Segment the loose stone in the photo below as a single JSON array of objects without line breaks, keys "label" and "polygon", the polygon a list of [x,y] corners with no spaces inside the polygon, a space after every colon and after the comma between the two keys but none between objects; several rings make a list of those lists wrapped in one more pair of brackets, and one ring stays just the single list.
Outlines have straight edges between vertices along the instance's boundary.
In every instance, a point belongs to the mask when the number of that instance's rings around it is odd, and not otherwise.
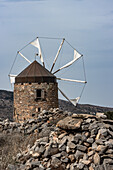
[{"label": "loose stone", "polygon": [[99,165],[100,163],[100,157],[97,152],[96,154],[95,152],[94,159],[94,163],[95,165]]},{"label": "loose stone", "polygon": [[81,151],[84,151],[84,153],[87,149],[87,147],[82,145],[77,145],[77,149]]}]

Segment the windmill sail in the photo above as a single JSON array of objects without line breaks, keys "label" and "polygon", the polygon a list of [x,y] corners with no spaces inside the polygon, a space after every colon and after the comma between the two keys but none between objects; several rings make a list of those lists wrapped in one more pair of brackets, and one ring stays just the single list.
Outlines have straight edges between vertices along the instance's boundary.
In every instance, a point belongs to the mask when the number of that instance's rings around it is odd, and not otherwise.
[{"label": "windmill sail", "polygon": [[32,41],[30,44],[36,47],[37,49],[38,47],[39,52],[39,56],[42,63],[45,68],[44,60],[43,59],[41,47],[40,48],[40,43],[38,38],[35,39],[37,40]]},{"label": "windmill sail", "polygon": [[76,106],[80,99],[80,97],[78,97],[74,99],[70,99],[71,103],[75,106]]},{"label": "windmill sail", "polygon": [[25,60],[31,64],[31,60],[30,62],[22,53],[18,52],[18,54],[20,54]]},{"label": "windmill sail", "polygon": [[73,60],[69,62],[57,70],[52,74],[54,74],[61,70],[70,66],[81,57],[83,56],[80,54],[74,49],[74,55]]},{"label": "windmill sail", "polygon": [[64,41],[62,41],[57,53],[55,58],[51,69],[50,71],[51,73],[53,69],[58,57],[62,47],[65,39],[62,40]]},{"label": "windmill sail", "polygon": [[67,81],[80,83],[88,83],[86,81],[78,80],[69,79],[61,78],[56,78],[59,80]]},{"label": "windmill sail", "polygon": [[15,77],[10,77],[10,80],[11,84],[15,83]]},{"label": "windmill sail", "polygon": [[18,75],[14,75],[10,74],[9,76],[10,80],[10,83],[13,84],[15,83],[15,77]]},{"label": "windmill sail", "polygon": [[[9,74],[11,84],[14,83],[15,83],[15,79],[16,75],[10,74],[12,70],[14,64],[17,58],[18,54],[28,62],[31,64],[31,61],[26,58],[21,52],[23,49],[30,45],[31,47],[31,45],[37,48],[38,50],[39,55],[40,59],[41,62],[44,67],[45,67],[44,59],[43,58],[41,45],[39,40],[42,38],[47,39],[61,39],[62,42],[61,43],[59,47],[56,55],[54,59],[51,67],[49,72],[51,73],[51,71],[53,75],[54,74],[66,68],[71,66],[74,62],[80,59],[83,55],[78,52],[70,43],[63,38],[56,38],[42,37],[39,37],[35,38],[35,40],[32,40],[29,44],[25,45],[22,49],[18,51],[12,66]],[[67,62],[67,63],[59,68],[57,68],[57,70],[53,73],[53,69],[58,59],[60,53],[64,44],[64,40],[72,49],[73,54],[74,53],[72,57],[72,60]],[[57,80],[64,81],[66,81],[78,83],[83,83],[84,85],[82,91],[80,95],[75,95],[77,96],[81,96],[79,97],[74,98],[76,99],[69,99],[58,87],[58,89],[63,96],[70,102],[75,106],[76,106],[81,97],[84,89],[87,82],[86,83],[85,67],[84,69],[84,75],[85,81],[81,80],[70,79],[66,78],[58,78],[55,76]],[[67,47],[66,45],[66,49],[67,51]],[[84,64],[83,62],[83,66],[84,68]]]},{"label": "windmill sail", "polygon": [[80,99],[80,97],[78,97],[74,99],[70,99],[61,91],[62,90],[58,88],[58,89],[63,96],[70,102],[71,102],[75,107]]}]

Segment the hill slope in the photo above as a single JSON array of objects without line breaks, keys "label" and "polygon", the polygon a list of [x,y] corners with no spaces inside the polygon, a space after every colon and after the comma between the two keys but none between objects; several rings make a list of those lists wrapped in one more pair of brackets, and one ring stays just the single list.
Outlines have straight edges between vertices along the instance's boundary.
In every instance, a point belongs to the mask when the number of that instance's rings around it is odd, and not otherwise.
[{"label": "hill slope", "polygon": [[11,121],[13,118],[13,92],[8,91],[4,90],[0,90],[0,118],[7,119],[5,118],[9,118]]},{"label": "hill slope", "polygon": [[[68,101],[60,100],[59,98],[59,108],[63,110],[65,110],[69,112],[82,113],[95,114],[97,112],[102,112],[113,111],[113,108],[103,107],[97,106],[86,104],[78,104],[77,107],[75,107],[70,103]],[[13,92],[4,90],[0,90],[0,118],[4,119],[8,118],[9,120],[13,120]]]}]

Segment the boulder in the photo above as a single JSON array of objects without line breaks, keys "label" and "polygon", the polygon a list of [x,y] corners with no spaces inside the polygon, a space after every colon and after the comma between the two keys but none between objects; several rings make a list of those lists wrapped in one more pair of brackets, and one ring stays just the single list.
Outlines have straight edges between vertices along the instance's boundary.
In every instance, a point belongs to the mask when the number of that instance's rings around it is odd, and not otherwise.
[{"label": "boulder", "polygon": [[99,119],[100,118],[106,119],[108,117],[103,113],[97,112],[96,115]]},{"label": "boulder", "polygon": [[81,123],[84,121],[81,119],[76,119],[71,117],[67,117],[65,118],[62,120],[61,120],[57,123],[57,127],[59,127],[66,130],[75,130],[80,128],[81,127]]}]

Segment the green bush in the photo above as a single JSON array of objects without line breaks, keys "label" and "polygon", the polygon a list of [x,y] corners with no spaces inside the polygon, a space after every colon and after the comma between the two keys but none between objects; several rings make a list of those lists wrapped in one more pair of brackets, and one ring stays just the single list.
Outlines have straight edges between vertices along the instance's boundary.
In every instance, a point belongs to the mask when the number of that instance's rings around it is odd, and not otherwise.
[{"label": "green bush", "polygon": [[104,114],[108,117],[106,118],[113,120],[113,111],[109,111]]}]

